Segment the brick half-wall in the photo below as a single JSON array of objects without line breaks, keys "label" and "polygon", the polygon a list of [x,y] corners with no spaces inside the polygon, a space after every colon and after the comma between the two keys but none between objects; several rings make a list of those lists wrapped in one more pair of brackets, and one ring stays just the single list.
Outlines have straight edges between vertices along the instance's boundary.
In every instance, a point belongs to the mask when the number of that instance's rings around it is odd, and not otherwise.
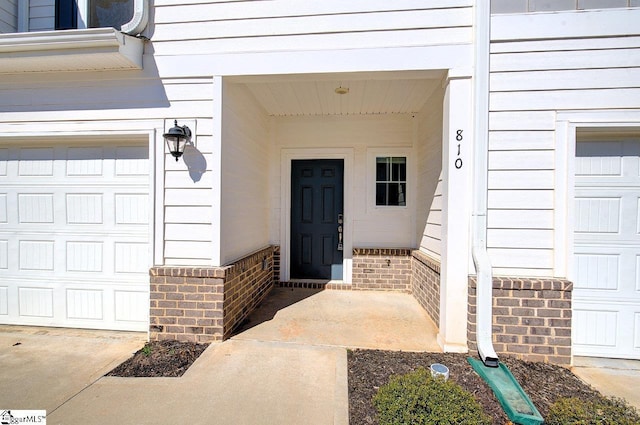
[{"label": "brick half-wall", "polygon": [[412,273],[411,284],[412,294],[436,325],[439,324],[440,318],[439,314],[440,300],[440,262],[430,257],[421,251],[416,250],[412,252]]},{"label": "brick half-wall", "polygon": [[[514,355],[523,360],[548,362],[563,365],[569,365],[571,361],[572,283],[566,280],[560,279],[494,277],[492,302],[493,312],[493,340],[496,353]],[[468,291],[468,343],[470,350],[477,351],[476,336],[476,288],[477,282],[475,276],[470,276]]]},{"label": "brick half-wall", "polygon": [[274,247],[268,247],[243,258],[229,266],[209,268],[197,267],[155,267],[150,269],[150,340],[173,340],[199,342],[221,341],[229,337],[235,329],[266,296],[273,286]]},{"label": "brick half-wall", "polygon": [[352,283],[349,285],[344,285],[336,284],[334,289],[345,289],[349,287],[354,290],[387,290],[394,291],[411,292],[412,259],[410,249],[354,248],[352,255]]}]

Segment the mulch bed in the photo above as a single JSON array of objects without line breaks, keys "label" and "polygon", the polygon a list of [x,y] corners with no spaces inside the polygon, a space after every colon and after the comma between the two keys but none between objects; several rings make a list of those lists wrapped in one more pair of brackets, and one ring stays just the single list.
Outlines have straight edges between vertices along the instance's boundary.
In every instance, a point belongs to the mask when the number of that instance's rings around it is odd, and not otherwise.
[{"label": "mulch bed", "polygon": [[107,376],[131,377],[181,377],[186,371],[208,346],[208,344],[199,344],[187,342],[171,341],[154,341],[146,344],[143,348],[138,351],[129,359],[108,373]]},{"label": "mulch bed", "polygon": [[[397,352],[374,350],[349,350],[348,361],[350,425],[378,424],[376,410],[371,401],[380,387],[388,383],[391,376],[409,373],[421,366],[428,370],[432,363],[441,363],[447,366],[450,372],[450,379],[456,382],[475,397],[496,425],[511,424],[489,386],[476,374],[467,361],[468,355],[447,353],[425,353]],[[565,368],[549,364],[528,362],[501,355],[501,360],[509,369],[531,399],[544,418],[548,414],[549,406],[561,397],[576,397],[586,400],[594,400],[602,397],[599,392],[587,385]]]}]

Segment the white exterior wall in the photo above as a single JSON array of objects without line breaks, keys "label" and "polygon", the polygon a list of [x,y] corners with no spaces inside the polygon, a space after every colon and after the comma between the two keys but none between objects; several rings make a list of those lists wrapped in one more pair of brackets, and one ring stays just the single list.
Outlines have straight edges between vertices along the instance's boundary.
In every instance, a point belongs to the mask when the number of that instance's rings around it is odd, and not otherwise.
[{"label": "white exterior wall", "polygon": [[244,85],[236,84],[224,84],[222,120],[222,140],[221,197],[220,252],[221,264],[227,264],[269,244],[269,171],[272,167],[269,163],[270,138],[269,133],[269,118]]},{"label": "white exterior wall", "polygon": [[419,247],[436,259],[440,259],[441,251],[442,223],[442,150],[443,90],[437,90],[426,103],[424,110],[420,112],[417,130],[418,186],[418,197],[417,210]]},{"label": "white exterior wall", "polygon": [[[415,224],[416,200],[417,192],[415,151],[413,143],[413,134],[414,118],[410,115],[397,115],[363,116],[337,116],[274,118],[274,141],[276,145],[272,161],[276,161],[277,167],[272,167],[270,180],[277,183],[272,185],[272,222],[271,240],[280,244],[280,156],[283,151],[295,150],[303,157],[304,151],[316,148],[328,149],[348,149],[352,151],[354,160],[353,166],[352,211],[345,210],[345,219],[351,221],[352,228],[345,227],[345,233],[350,232],[354,247],[363,248],[370,247],[401,248],[414,247],[416,237]],[[376,156],[406,156],[408,160],[408,170],[407,207],[375,207],[375,156]]]},{"label": "white exterior wall", "polygon": [[[164,160],[157,159],[152,190],[155,194],[154,265],[220,265],[269,241],[279,241],[280,222],[271,213],[269,222],[259,228],[251,216],[246,223],[237,223],[243,237],[235,238],[231,231],[221,235],[220,227],[230,216],[222,217],[220,203],[224,196],[236,211],[240,208],[223,188],[220,178],[221,130],[235,138],[245,131],[245,126],[221,127],[222,98],[215,96],[214,76],[379,71],[471,69],[472,0],[400,0],[391,3],[383,0],[326,1],[258,0],[249,2],[156,0],[153,4],[149,27],[144,32],[152,41],[145,46],[144,71],[6,74],[0,79],[0,131],[13,136],[70,133],[147,133],[152,145],[165,152]],[[417,246],[420,233],[413,208],[391,213],[395,226],[388,225],[389,213],[367,207],[374,187],[366,172],[367,155],[374,154],[363,146],[371,141],[353,140],[347,144],[356,148],[357,172],[363,183],[353,191],[362,199],[354,203],[353,241],[356,246]],[[401,154],[414,146],[414,125],[409,117],[374,118],[402,123],[400,131],[395,124],[375,134],[375,146],[397,148]],[[161,134],[173,125],[173,118],[194,130],[195,151],[187,148],[184,159],[176,163],[166,152]],[[30,0],[30,31],[53,29],[53,0]],[[259,149],[244,159],[256,167],[266,165]],[[262,149],[257,140],[242,134],[244,145]],[[248,128],[256,134],[266,123],[256,124],[253,115]],[[315,125],[322,127],[333,122],[334,117],[322,117]],[[325,146],[326,140],[309,139],[301,144]],[[223,148],[239,149],[234,154],[240,154],[243,146],[230,143]],[[236,179],[229,167],[225,182]],[[307,127],[307,137],[313,133],[313,125]],[[280,143],[271,131],[271,143]],[[226,112],[234,111],[235,106],[229,103]],[[270,190],[275,186],[271,171]],[[268,203],[276,206],[275,196]],[[410,166],[416,171],[417,162]]]},{"label": "white exterior wall", "polygon": [[6,0],[0,3],[0,33],[11,33],[17,31],[17,0]]},{"label": "white exterior wall", "polygon": [[636,23],[640,20],[640,10],[611,10],[493,16],[492,23],[490,101],[488,246],[495,274],[518,276],[567,276],[565,253],[568,248],[566,239],[573,217],[566,217],[566,189],[567,162],[557,160],[567,149],[567,136],[555,130],[560,126],[560,114],[571,113],[596,116],[611,110],[631,114],[640,110],[640,30]]},{"label": "white exterior wall", "polygon": [[338,0],[312,1],[279,0],[271,1],[258,0],[248,1],[193,1],[186,5],[176,0],[156,0],[155,5],[155,27],[153,38],[157,54],[162,55],[193,54],[208,54],[269,51],[318,50],[403,46],[417,46],[467,42],[471,41],[472,0],[434,0],[427,2],[419,0],[399,0],[392,2],[381,0],[355,0],[346,2]]}]

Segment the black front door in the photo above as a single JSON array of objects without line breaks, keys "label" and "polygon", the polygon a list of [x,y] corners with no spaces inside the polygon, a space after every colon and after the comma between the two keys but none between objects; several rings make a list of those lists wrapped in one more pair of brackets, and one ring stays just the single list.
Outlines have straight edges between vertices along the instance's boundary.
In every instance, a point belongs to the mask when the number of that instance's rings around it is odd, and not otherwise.
[{"label": "black front door", "polygon": [[343,213],[343,179],[344,161],[340,159],[329,159],[325,160],[292,160],[291,238],[291,278],[342,280],[342,245]]}]

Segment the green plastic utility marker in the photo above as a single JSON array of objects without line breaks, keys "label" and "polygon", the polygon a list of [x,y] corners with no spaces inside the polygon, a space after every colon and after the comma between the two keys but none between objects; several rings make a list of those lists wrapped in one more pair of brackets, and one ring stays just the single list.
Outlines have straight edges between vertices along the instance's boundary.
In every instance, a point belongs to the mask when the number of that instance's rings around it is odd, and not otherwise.
[{"label": "green plastic utility marker", "polygon": [[468,356],[467,360],[479,376],[488,383],[501,404],[509,419],[516,424],[525,425],[541,425],[544,421],[542,417],[530,399],[513,376],[507,367],[503,363],[499,363],[499,367],[495,368],[487,367],[479,360],[469,357]]}]

